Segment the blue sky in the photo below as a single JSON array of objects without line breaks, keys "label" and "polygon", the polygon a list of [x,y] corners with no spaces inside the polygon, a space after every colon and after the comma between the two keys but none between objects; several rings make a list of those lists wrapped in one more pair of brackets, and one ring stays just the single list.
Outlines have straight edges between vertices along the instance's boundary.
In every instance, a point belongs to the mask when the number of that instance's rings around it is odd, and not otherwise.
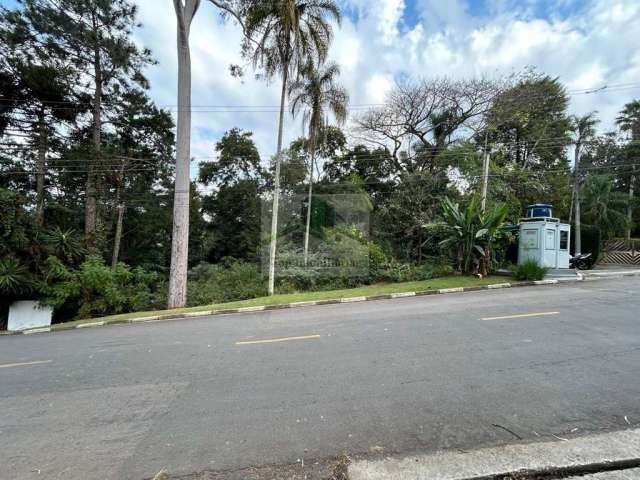
[{"label": "blue sky", "polygon": [[[342,26],[336,29],[330,57],[342,66],[341,81],[350,93],[352,105],[380,103],[398,78],[496,76],[507,75],[530,66],[560,79],[570,91],[616,85],[628,86],[596,94],[572,96],[570,110],[577,115],[598,110],[603,131],[612,128],[616,112],[627,102],[640,95],[640,0],[339,0],[345,14]],[[204,0],[192,27],[193,101],[194,106],[231,105],[256,106],[278,106],[279,85],[254,79],[250,73],[241,81],[228,75],[228,65],[239,62],[240,29],[232,23],[222,23],[213,6]],[[159,105],[176,105],[175,19],[171,0],[136,0],[143,27],[135,33],[136,41],[152,50],[159,63],[147,71],[152,86],[151,95]],[[214,144],[227,129],[238,127],[253,131],[263,158],[268,159],[275,149],[277,112],[219,112],[205,107],[194,113],[192,151],[198,160],[211,159],[214,154]],[[302,133],[300,120],[287,118],[286,142]],[[13,0],[0,0],[5,7]]]}]

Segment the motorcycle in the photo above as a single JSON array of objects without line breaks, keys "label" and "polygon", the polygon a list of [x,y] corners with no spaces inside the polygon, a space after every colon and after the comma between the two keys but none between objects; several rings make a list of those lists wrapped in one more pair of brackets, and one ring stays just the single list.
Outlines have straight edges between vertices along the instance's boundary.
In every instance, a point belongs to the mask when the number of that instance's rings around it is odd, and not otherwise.
[{"label": "motorcycle", "polygon": [[587,270],[591,268],[592,264],[592,256],[591,252],[586,254],[581,254],[570,258],[569,265],[570,268],[576,268],[579,270]]}]

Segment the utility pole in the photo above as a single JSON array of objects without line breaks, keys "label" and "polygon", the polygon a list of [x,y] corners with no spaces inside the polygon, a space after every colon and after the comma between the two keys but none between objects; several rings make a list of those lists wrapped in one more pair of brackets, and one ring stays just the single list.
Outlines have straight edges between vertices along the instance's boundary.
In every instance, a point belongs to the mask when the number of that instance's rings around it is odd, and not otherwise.
[{"label": "utility pole", "polygon": [[489,172],[490,160],[490,154],[488,148],[488,131],[485,135],[485,143],[483,163],[483,174],[482,197],[482,202],[481,206],[483,212],[486,210],[487,203],[488,187]]},{"label": "utility pole", "polygon": [[573,191],[574,207],[573,211],[575,218],[574,251],[574,255],[576,256],[581,254],[581,218],[580,203],[579,180],[580,156],[580,152],[581,144],[579,139],[576,143],[575,154],[574,179]]}]

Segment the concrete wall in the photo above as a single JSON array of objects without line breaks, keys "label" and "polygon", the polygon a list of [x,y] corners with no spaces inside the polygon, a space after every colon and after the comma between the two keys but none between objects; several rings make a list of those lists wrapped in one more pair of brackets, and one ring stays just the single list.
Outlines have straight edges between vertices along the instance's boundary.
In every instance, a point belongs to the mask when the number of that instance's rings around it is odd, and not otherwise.
[{"label": "concrete wall", "polygon": [[53,312],[53,308],[46,306],[41,306],[37,301],[18,301],[11,304],[9,310],[7,330],[12,331],[17,331],[25,329],[50,326]]}]

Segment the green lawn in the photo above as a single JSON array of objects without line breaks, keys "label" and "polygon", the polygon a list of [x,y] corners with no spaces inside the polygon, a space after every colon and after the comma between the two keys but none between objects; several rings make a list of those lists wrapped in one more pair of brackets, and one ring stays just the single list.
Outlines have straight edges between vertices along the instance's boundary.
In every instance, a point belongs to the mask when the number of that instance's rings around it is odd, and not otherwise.
[{"label": "green lawn", "polygon": [[255,306],[285,304],[294,302],[335,299],[366,296],[371,296],[395,293],[425,291],[449,288],[479,286],[509,281],[505,277],[495,276],[482,279],[464,276],[451,276],[432,280],[398,283],[384,283],[350,289],[308,292],[288,294],[280,294],[269,297],[261,297],[247,300],[179,309],[139,312],[69,322],[57,325],[64,327],[85,323],[104,321],[106,323],[122,321],[138,318],[153,316],[205,311],[214,311]]}]

